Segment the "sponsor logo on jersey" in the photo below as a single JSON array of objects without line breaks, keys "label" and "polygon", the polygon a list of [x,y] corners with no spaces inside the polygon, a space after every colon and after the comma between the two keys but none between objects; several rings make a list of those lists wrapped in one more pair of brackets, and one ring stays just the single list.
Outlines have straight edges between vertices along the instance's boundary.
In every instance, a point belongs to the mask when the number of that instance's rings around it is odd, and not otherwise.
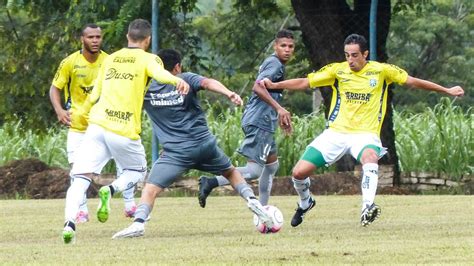
[{"label": "sponsor logo on jersey", "polygon": [[105,78],[105,80],[116,79],[123,79],[132,81],[134,77],[134,75],[130,73],[123,72],[119,72],[114,68],[110,68],[107,72]]},{"label": "sponsor logo on jersey", "polygon": [[86,68],[86,66],[80,65],[75,65],[74,64],[73,69],[79,69]]},{"label": "sponsor logo on jersey", "polygon": [[149,101],[152,106],[175,106],[182,105],[184,102],[184,96],[180,95],[177,90],[173,90],[173,91],[161,93],[149,93],[150,100]]},{"label": "sponsor logo on jersey", "polygon": [[119,111],[107,109],[105,111],[108,120],[112,120],[123,123],[130,121],[130,117],[134,114],[130,112]]},{"label": "sponsor logo on jersey", "polygon": [[90,86],[86,87],[80,86],[81,90],[82,88],[83,94],[89,94],[91,93],[94,86]]},{"label": "sponsor logo on jersey", "polygon": [[365,74],[365,76],[371,76],[378,75],[382,72],[380,71],[367,71]]},{"label": "sponsor logo on jersey", "polygon": [[371,93],[359,93],[349,92],[345,92],[345,95],[348,102],[353,103],[365,104],[365,103],[369,102],[372,95]]},{"label": "sponsor logo on jersey", "polygon": [[114,63],[135,63],[136,59],[135,57],[115,57],[113,60]]}]

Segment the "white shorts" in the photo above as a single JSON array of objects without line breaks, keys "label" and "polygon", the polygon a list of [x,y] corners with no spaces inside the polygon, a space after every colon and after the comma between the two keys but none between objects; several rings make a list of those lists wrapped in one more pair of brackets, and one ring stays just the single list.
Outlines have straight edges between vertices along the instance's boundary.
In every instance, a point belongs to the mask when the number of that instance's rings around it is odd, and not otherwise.
[{"label": "white shorts", "polygon": [[80,146],[83,140],[85,133],[86,132],[76,132],[68,130],[67,141],[67,155],[69,164],[74,164],[75,160],[76,153]]},{"label": "white shorts", "polygon": [[100,174],[101,170],[111,158],[114,158],[116,164],[119,169],[143,172],[146,171],[147,167],[145,151],[140,139],[136,140],[132,140],[128,138],[106,130],[98,125],[90,124],[87,129],[82,144],[77,151],[74,164],[71,173],[72,175],[79,174],[93,173]]},{"label": "white shorts", "polygon": [[321,152],[326,163],[330,165],[334,163],[344,155],[350,153],[353,158],[357,159],[361,151],[368,145],[374,145],[380,148],[379,158],[383,157],[387,153],[387,149],[382,146],[380,138],[375,133],[343,133],[334,131],[330,129],[325,129],[321,134],[312,141],[309,145]]}]

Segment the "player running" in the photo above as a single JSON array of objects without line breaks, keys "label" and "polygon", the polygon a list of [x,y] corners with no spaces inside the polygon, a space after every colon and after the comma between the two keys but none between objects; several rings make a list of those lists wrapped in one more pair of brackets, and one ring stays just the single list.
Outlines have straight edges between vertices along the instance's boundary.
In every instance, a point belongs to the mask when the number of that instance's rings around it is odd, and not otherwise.
[{"label": "player running", "polygon": [[386,111],[388,85],[395,82],[409,87],[445,93],[454,96],[461,96],[465,93],[460,86],[447,88],[426,80],[410,77],[405,70],[393,65],[367,60],[368,48],[366,39],[362,35],[352,34],[345,39],[344,46],[345,62],[329,64],[318,71],[310,74],[305,78],[293,79],[275,83],[268,79],[261,81],[266,88],[279,90],[284,89],[301,90],[325,86],[331,86],[333,90],[333,95],[327,123],[327,128],[307,146],[306,150],[292,171],[294,187],[301,199],[290,224],[295,227],[302,223],[304,215],[317,204],[310,194],[310,180],[308,176],[314,172],[316,168],[332,164],[338,160],[343,154],[349,153],[362,164],[363,174],[361,183],[362,197],[361,225],[366,226],[372,223],[381,213],[381,208],[374,203],[378,180],[378,160],[386,153],[386,149],[382,145],[379,135]]},{"label": "player running", "polygon": [[[246,180],[250,180],[259,179],[259,197],[260,201],[263,205],[267,205],[272,187],[273,179],[279,167],[277,152],[277,147],[274,136],[278,119],[282,129],[289,134],[291,133],[291,114],[279,104],[283,98],[282,90],[276,90],[268,91],[257,83],[262,79],[267,78],[275,82],[284,80],[285,70],[285,64],[289,61],[293,54],[294,50],[294,38],[292,33],[287,30],[282,30],[277,33],[273,44],[274,52],[272,55],[265,59],[259,69],[256,82],[253,87],[253,93],[247,104],[241,121],[243,130],[245,137],[238,152],[247,158],[247,165],[236,169],[243,175]],[[206,204],[206,200],[208,196],[215,187],[227,185],[229,184],[228,180],[222,176],[218,176],[214,178],[202,176],[199,181],[199,193],[198,197],[200,206],[204,208]]]},{"label": "player running", "polygon": [[145,109],[152,122],[154,132],[160,140],[163,150],[159,158],[153,166],[142,193],[141,199],[137,209],[134,222],[130,226],[115,234],[113,238],[126,238],[143,236],[145,229],[145,221],[153,209],[155,199],[164,189],[168,187],[187,170],[194,169],[223,175],[246,202],[251,211],[258,215],[268,228],[272,228],[274,222],[265,211],[260,203],[256,198],[252,190],[239,173],[232,165],[229,159],[218,146],[215,136],[211,134],[207,125],[204,112],[200,106],[197,93],[203,88],[226,96],[234,104],[241,105],[242,101],[239,95],[229,90],[223,85],[219,81],[188,72],[182,74],[181,56],[177,51],[169,49],[161,50],[158,54],[164,63],[165,69],[183,79],[190,84],[190,92],[185,96],[178,94],[173,86],[160,83],[153,81],[145,97]]},{"label": "player running", "polygon": [[128,46],[112,54],[105,59],[99,73],[93,92],[84,107],[85,114],[89,111],[89,124],[82,144],[78,150],[76,160],[71,171],[71,175],[74,179],[66,194],[65,223],[63,233],[63,239],[65,243],[72,243],[75,237],[75,224],[74,219],[82,199],[82,196],[89,186],[94,173],[99,174],[111,156],[122,171],[118,177],[111,185],[102,187],[99,191],[100,202],[97,214],[98,221],[106,222],[110,212],[110,199],[114,193],[121,192],[130,188],[145,177],[147,168],[144,148],[140,140],[142,107],[148,81],[153,78],[163,83],[175,85],[177,93],[186,94],[190,86],[180,78],[174,76],[164,69],[161,59],[157,56],[146,52],[149,46],[151,37],[151,25],[147,20],[137,19],[130,23],[127,34]]}]

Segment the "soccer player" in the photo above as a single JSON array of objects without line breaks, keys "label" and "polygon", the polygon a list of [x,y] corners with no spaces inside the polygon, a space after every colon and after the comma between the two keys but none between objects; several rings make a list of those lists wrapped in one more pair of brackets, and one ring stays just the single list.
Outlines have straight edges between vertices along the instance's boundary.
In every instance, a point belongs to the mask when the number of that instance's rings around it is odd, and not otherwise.
[{"label": "soccer player", "polygon": [[452,96],[461,96],[465,93],[460,86],[447,88],[426,80],[416,78],[408,75],[406,71],[394,65],[367,60],[368,52],[367,40],[362,35],[352,34],[344,40],[344,50],[346,61],[327,65],[316,72],[309,74],[306,78],[292,79],[275,83],[268,79],[264,79],[261,83],[267,88],[280,90],[284,88],[295,90],[325,86],[332,86],[333,95],[326,129],[308,145],[300,160],[296,164],[292,172],[294,187],[301,199],[290,224],[295,227],[302,223],[305,214],[317,204],[310,194],[310,180],[308,176],[314,172],[318,167],[332,164],[348,152],[362,164],[363,176],[361,181],[362,197],[361,226],[367,226],[381,215],[381,208],[374,203],[378,180],[378,160],[386,153],[386,149],[382,145],[379,135],[387,107],[387,93],[388,85],[394,82],[409,87],[445,93]]},{"label": "soccer player", "polygon": [[[94,82],[97,76],[99,69],[107,54],[100,49],[102,40],[101,28],[95,24],[87,24],[82,28],[80,41],[81,39],[82,48],[64,59],[59,66],[50,88],[50,99],[58,118],[59,122],[69,127],[67,139],[67,149],[68,161],[72,167],[75,161],[76,152],[82,141],[88,124],[87,120],[87,116],[82,107],[87,97],[92,91]],[[125,214],[129,217],[133,216],[136,205],[134,201],[134,189],[133,187],[123,192],[123,196],[125,205]],[[76,217],[76,223],[81,223],[89,221],[86,192]],[[65,101],[63,106],[63,102],[60,98],[63,91]]]},{"label": "soccer player", "polygon": [[106,221],[110,212],[110,199],[113,194],[130,188],[145,177],[147,169],[144,148],[140,140],[142,107],[148,81],[153,78],[163,83],[176,85],[177,93],[186,94],[190,86],[180,78],[174,76],[164,69],[160,58],[145,51],[149,47],[151,36],[151,25],[147,20],[137,19],[130,23],[127,34],[128,46],[108,56],[104,61],[100,70],[92,93],[83,108],[85,113],[89,112],[89,124],[82,143],[77,152],[76,160],[71,171],[71,175],[74,179],[66,194],[65,223],[63,233],[63,239],[65,243],[71,243],[75,238],[75,226],[74,217],[82,200],[82,196],[89,186],[94,173],[99,173],[110,158],[113,158],[117,165],[122,170],[117,179],[111,185],[102,187],[99,191],[100,202],[97,214],[98,220],[102,222]]},{"label": "soccer player", "polygon": [[157,54],[163,60],[165,68],[173,74],[180,77],[190,84],[190,92],[185,96],[179,95],[173,86],[153,81],[145,97],[145,109],[151,120],[155,133],[160,140],[163,150],[159,158],[154,164],[145,185],[135,216],[135,220],[130,226],[115,234],[112,238],[126,238],[143,236],[145,228],[145,220],[153,209],[155,199],[161,191],[169,186],[188,169],[195,169],[225,176],[237,192],[245,199],[250,210],[257,214],[268,227],[272,228],[273,222],[263,209],[261,203],[256,199],[252,190],[239,173],[231,164],[230,160],[218,146],[215,136],[210,133],[206,120],[197,95],[200,90],[204,89],[224,95],[234,104],[241,105],[242,101],[239,95],[229,90],[219,81],[188,72],[182,73],[181,56],[176,50],[164,49]]},{"label": "soccer player", "polygon": [[[238,151],[241,154],[247,158],[247,165],[237,168],[246,180],[250,180],[259,179],[259,196],[260,202],[267,206],[272,186],[273,178],[278,170],[279,166],[277,154],[277,147],[274,136],[278,121],[283,130],[288,134],[292,132],[291,123],[291,114],[280,105],[282,98],[282,90],[276,90],[268,91],[258,83],[265,78],[267,78],[275,82],[284,80],[285,69],[285,65],[290,59],[293,54],[295,46],[293,34],[287,30],[281,30],[276,35],[273,45],[274,53],[263,61],[259,69],[256,81],[253,87],[253,92],[246,106],[241,122],[241,124],[245,137]],[[221,186],[229,184],[228,180],[220,175],[213,179],[202,175],[199,181],[199,203],[201,207],[205,207],[207,197],[215,187]]]}]

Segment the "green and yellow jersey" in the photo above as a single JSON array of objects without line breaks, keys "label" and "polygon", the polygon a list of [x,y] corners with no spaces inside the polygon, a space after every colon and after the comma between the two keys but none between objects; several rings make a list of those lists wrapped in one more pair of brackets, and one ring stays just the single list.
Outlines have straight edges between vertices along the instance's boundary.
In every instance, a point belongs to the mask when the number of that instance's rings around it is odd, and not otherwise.
[{"label": "green and yellow jersey", "polygon": [[91,63],[83,56],[82,51],[77,51],[64,59],[58,68],[52,83],[52,85],[64,92],[65,102],[66,108],[70,110],[71,114],[71,123],[70,130],[78,132],[84,132],[88,126],[87,119],[87,114],[84,110],[83,106],[88,96],[91,92],[93,88],[95,80],[97,76],[102,63],[107,56],[105,52],[101,51],[99,56],[95,62]]},{"label": "green and yellow jersey", "polygon": [[357,72],[352,71],[347,62],[335,63],[327,65],[316,72],[308,75],[309,84],[311,88],[326,86],[331,86],[333,90],[331,104],[329,112],[327,127],[339,132],[350,133],[355,133],[370,132],[379,135],[386,111],[387,103],[387,94],[388,85],[394,82],[400,84],[404,84],[408,77],[407,71],[393,65],[372,61],[368,61],[364,68]]},{"label": "green and yellow jersey", "polygon": [[176,85],[180,79],[174,76],[164,69],[161,59],[155,55],[138,48],[123,48],[107,57],[102,66],[96,81],[95,87],[93,92],[89,98],[89,107],[93,104],[89,114],[89,123],[99,125],[104,128],[119,135],[132,139],[139,139],[141,130],[141,116],[144,97],[149,82],[152,78],[162,83]]}]

